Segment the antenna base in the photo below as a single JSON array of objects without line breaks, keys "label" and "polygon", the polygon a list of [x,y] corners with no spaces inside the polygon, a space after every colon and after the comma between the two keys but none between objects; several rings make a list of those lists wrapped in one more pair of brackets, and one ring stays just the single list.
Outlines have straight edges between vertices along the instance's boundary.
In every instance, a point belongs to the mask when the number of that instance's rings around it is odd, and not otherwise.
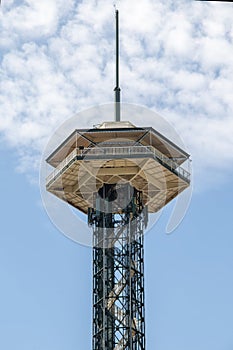
[{"label": "antenna base", "polygon": [[117,87],[114,89],[115,93],[115,120],[116,122],[120,122],[121,116],[121,110],[120,99],[120,95],[121,89],[118,87]]}]

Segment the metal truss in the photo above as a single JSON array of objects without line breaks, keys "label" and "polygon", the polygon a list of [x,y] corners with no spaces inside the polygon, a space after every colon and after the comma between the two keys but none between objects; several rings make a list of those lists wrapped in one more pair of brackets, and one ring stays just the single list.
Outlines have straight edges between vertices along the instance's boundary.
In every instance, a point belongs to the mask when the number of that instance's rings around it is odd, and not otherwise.
[{"label": "metal truss", "polygon": [[145,326],[144,303],[144,264],[143,231],[147,224],[147,209],[142,206],[142,193],[133,188],[129,185],[111,185],[104,185],[95,196],[94,201],[94,208],[90,208],[88,217],[89,223],[93,229],[93,282],[93,350],[145,350]]}]

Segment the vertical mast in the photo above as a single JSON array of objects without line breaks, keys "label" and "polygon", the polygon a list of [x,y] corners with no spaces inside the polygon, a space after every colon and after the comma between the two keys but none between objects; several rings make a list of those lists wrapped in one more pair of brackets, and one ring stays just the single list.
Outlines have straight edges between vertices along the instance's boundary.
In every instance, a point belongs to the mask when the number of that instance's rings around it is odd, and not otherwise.
[{"label": "vertical mast", "polygon": [[119,122],[121,118],[120,99],[120,90],[121,92],[119,85],[119,11],[117,10],[115,11],[116,23],[116,86],[114,90],[115,92],[115,121],[118,122]]}]

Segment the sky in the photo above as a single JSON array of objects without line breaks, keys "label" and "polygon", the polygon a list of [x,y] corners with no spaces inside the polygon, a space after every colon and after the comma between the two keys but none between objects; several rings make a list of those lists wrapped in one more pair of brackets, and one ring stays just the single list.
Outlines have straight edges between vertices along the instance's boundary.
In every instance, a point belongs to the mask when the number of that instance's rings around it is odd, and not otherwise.
[{"label": "sky", "polygon": [[[146,107],[160,114],[179,134],[192,158],[193,170],[193,188],[191,202],[183,221],[170,235],[165,233],[172,207],[165,209],[158,222],[145,236],[146,322],[146,341],[148,350],[231,350],[233,346],[233,248],[232,226],[233,190],[232,186],[233,166],[233,22],[233,5],[229,3],[206,3],[187,0],[177,1],[143,0],[136,2],[129,0],[110,1],[104,0],[62,0],[2,0],[0,15],[0,130],[1,222],[0,247],[0,350],[55,350],[91,349],[92,285],[92,256],[91,248],[80,245],[66,238],[50,221],[41,200],[39,177],[41,157],[49,140],[60,125],[77,114],[78,127],[85,127],[102,122],[101,115],[94,120],[81,118],[79,113],[91,107],[108,103],[113,100],[114,74],[114,2],[120,10],[121,36],[121,85],[123,102]],[[150,117],[148,127],[157,123]]]}]

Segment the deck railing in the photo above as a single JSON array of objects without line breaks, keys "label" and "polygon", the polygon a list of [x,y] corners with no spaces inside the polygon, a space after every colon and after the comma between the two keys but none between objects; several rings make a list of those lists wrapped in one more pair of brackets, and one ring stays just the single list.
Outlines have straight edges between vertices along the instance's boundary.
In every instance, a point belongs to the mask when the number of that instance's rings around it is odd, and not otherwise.
[{"label": "deck railing", "polygon": [[[141,154],[150,155],[154,159],[160,161],[160,163],[166,166],[178,175],[184,178],[185,180],[190,181],[190,172],[182,167],[172,158],[167,157],[152,146],[129,146],[117,147],[103,147],[85,148],[81,150],[76,148],[59,164],[51,174],[47,177],[46,182],[48,184],[57,177],[58,174],[63,171],[68,164],[78,156],[82,157],[84,159],[96,157],[115,156],[124,156],[124,158],[130,157],[134,155],[143,155]],[[186,161],[191,162],[188,158]]]}]

